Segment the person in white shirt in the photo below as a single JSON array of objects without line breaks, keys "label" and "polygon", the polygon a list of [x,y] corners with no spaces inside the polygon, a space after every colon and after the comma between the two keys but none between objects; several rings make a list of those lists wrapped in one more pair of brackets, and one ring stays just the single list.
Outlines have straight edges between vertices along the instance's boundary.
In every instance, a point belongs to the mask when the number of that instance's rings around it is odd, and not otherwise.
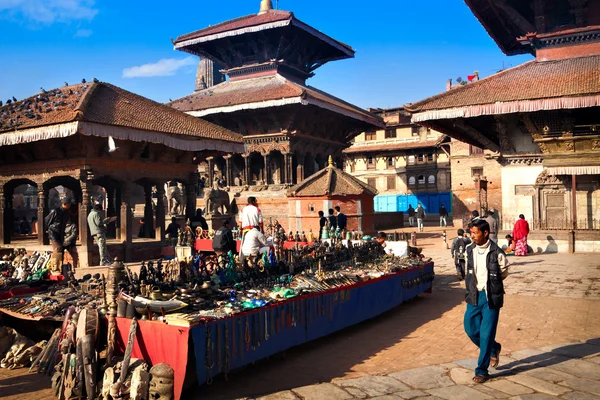
[{"label": "person in white shirt", "polygon": [[483,219],[477,219],[469,225],[473,243],[467,247],[467,273],[465,278],[466,286],[466,294],[465,299],[467,306],[464,317],[464,325],[465,331],[470,339],[479,349],[479,356],[473,380],[476,383],[483,383],[489,379],[488,366],[495,367],[499,364],[499,356],[501,349],[501,345],[495,341],[500,309],[503,305],[503,297],[504,293],[503,280],[508,274],[508,264],[503,250],[498,247],[496,243],[490,240],[490,227],[487,221]]},{"label": "person in white shirt", "polygon": [[256,227],[262,231],[263,221],[262,213],[258,205],[257,198],[251,195],[248,199],[248,205],[242,209],[241,218],[241,223],[242,231],[248,231],[254,227]]},{"label": "person in white shirt", "polygon": [[270,247],[269,243],[265,235],[256,228],[251,228],[245,235],[241,250],[244,256],[257,256],[268,251]]}]

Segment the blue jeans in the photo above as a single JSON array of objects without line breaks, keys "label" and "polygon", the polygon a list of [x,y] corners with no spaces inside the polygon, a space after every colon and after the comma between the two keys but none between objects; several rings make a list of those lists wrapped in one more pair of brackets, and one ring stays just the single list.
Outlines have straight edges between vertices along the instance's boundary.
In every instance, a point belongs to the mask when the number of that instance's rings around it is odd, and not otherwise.
[{"label": "blue jeans", "polygon": [[496,332],[499,318],[499,309],[489,309],[485,291],[478,291],[478,304],[475,306],[468,303],[464,318],[464,325],[465,331],[471,340],[480,350],[477,367],[475,370],[475,375],[483,375],[488,374],[488,368],[490,364],[490,357],[497,354],[500,351],[501,345],[495,341]]}]

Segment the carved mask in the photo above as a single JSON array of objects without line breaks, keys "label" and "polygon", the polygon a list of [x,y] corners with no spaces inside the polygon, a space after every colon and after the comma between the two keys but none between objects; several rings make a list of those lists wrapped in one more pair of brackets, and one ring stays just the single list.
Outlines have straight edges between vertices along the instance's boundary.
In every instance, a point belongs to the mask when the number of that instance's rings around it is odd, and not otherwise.
[{"label": "carved mask", "polygon": [[174,395],[174,371],[167,363],[161,363],[152,367],[150,371],[149,398],[156,400],[172,400]]}]

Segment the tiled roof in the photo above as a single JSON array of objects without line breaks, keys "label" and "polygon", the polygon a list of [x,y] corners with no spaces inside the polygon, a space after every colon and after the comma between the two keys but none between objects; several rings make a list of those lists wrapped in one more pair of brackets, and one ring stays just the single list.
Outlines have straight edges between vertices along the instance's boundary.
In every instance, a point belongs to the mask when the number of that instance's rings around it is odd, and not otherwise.
[{"label": "tiled roof", "polygon": [[0,106],[0,133],[76,121],[82,121],[148,131],[238,143],[242,143],[242,136],[221,127],[178,111],[170,107],[127,91],[110,84],[100,82],[74,85],[47,91],[12,104]]},{"label": "tiled roof", "polygon": [[531,61],[480,80],[426,99],[413,104],[405,105],[406,109],[414,113],[432,110],[437,110],[480,105],[493,105],[506,102],[527,101],[533,100],[567,98],[574,98],[582,96],[591,96],[600,94],[600,55],[548,61]]},{"label": "tiled roof", "polygon": [[178,110],[186,112],[197,112],[199,116],[222,112],[234,112],[242,109],[270,107],[280,105],[279,103],[291,104],[295,103],[310,104],[325,108],[331,108],[352,117],[379,127],[384,127],[383,121],[369,112],[315,88],[291,81],[279,75],[255,78],[236,81],[225,82],[173,101],[168,104]]},{"label": "tiled roof", "polygon": [[254,14],[241,17],[227,21],[193,32],[179,36],[174,42],[177,43],[187,40],[194,39],[233,30],[255,26],[278,21],[291,20],[293,17],[293,13],[285,11],[275,10],[269,10],[268,12],[259,15]]},{"label": "tiled roof", "polygon": [[325,168],[317,172],[288,190],[288,195],[292,197],[312,197],[331,196],[360,195],[365,194],[375,196],[379,192],[374,188],[355,177],[341,170],[330,164]]},{"label": "tiled roof", "polygon": [[377,144],[370,145],[368,144],[363,144],[357,145],[355,144],[348,148],[343,150],[343,153],[350,154],[373,152],[384,152],[404,150],[420,149],[430,147],[435,147],[442,143],[447,136],[443,135],[440,140],[417,141],[403,142],[399,143]]},{"label": "tiled roof", "polygon": [[179,36],[174,42],[176,48],[182,45],[183,42],[192,41],[210,36],[217,38],[224,36],[228,32],[242,30],[249,32],[260,29],[259,26],[269,24],[280,22],[276,27],[293,25],[307,31],[312,34],[318,36],[322,39],[335,45],[343,48],[346,52],[354,54],[354,50],[348,45],[330,37],[304,23],[296,18],[292,12],[277,10],[270,10],[262,14],[253,14],[227,21],[199,30]]}]

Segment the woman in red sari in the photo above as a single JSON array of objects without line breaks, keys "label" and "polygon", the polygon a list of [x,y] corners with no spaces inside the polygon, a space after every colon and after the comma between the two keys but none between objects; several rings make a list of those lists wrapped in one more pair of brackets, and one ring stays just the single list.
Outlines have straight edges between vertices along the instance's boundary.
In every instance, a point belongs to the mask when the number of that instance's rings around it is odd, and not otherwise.
[{"label": "woman in red sari", "polygon": [[528,253],[527,237],[529,233],[529,226],[523,214],[521,214],[513,229],[513,236],[515,252],[515,256],[526,256]]}]

